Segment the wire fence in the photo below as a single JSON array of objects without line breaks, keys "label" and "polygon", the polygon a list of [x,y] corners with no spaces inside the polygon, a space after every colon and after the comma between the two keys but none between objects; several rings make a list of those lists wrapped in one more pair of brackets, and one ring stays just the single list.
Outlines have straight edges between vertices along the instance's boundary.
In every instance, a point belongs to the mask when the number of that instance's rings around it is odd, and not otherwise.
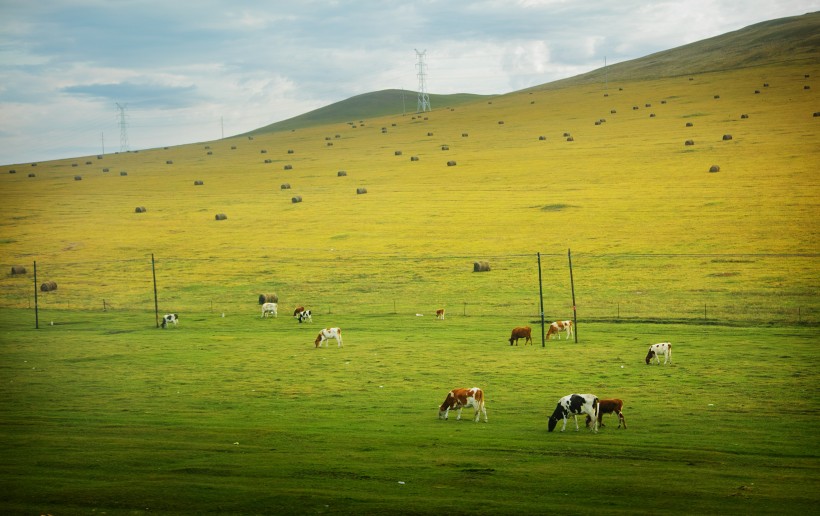
[{"label": "wire fence", "polygon": [[[33,261],[24,272],[8,273],[0,279],[0,307],[54,309],[154,312],[154,275],[156,279],[157,306],[160,312],[202,312],[259,314],[259,294],[277,293],[281,314],[301,304],[318,313],[372,314],[429,313],[444,307],[449,315],[475,316],[498,315],[539,319],[542,289],[545,317],[548,321],[573,318],[568,252],[540,254],[541,281],[539,285],[538,253],[472,257],[464,256],[405,257],[397,255],[289,250],[277,256],[260,255],[239,260],[216,256],[191,258],[145,256],[133,259],[96,262]],[[578,320],[612,321],[629,320],[729,323],[818,324],[820,317],[820,278],[816,254],[677,254],[673,255],[572,253],[572,263]],[[490,271],[474,272],[475,261],[488,261]],[[42,291],[44,283],[56,283],[55,290]]]}]

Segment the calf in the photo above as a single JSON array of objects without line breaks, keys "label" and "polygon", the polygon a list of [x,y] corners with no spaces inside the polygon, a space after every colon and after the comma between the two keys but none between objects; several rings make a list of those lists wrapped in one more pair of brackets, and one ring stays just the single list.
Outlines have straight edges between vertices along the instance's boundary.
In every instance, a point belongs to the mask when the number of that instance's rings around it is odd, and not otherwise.
[{"label": "calf", "polygon": [[[619,424],[618,428],[621,428],[621,423],[623,423],[623,428],[626,429],[627,427],[622,411],[623,405],[623,401],[619,399],[599,399],[598,418],[598,424],[600,428],[604,426],[602,419],[603,415],[610,413],[614,413],[618,415],[619,420]],[[586,422],[586,426],[589,427],[592,421],[590,416],[587,414]]]},{"label": "calf", "polygon": [[518,340],[521,338],[525,338],[525,346],[528,342],[532,345],[531,329],[528,325],[524,327],[515,327],[512,331],[511,336],[509,339],[510,345],[512,346],[514,341],[516,346],[518,345]]},{"label": "calf", "polygon": [[658,365],[660,364],[659,355],[664,355],[665,357],[664,364],[673,362],[672,361],[671,353],[672,355],[672,345],[668,342],[664,342],[651,345],[649,348],[648,353],[645,359],[646,365],[650,365],[652,358],[655,358]]},{"label": "calf", "polygon": [[294,309],[293,317],[298,318],[299,314],[305,310],[305,307],[303,306],[298,306],[298,307]]},{"label": "calf", "polygon": [[[320,347],[322,343],[332,338],[336,339],[338,347],[342,347],[342,332],[341,328],[336,327],[330,328],[322,329],[318,335],[315,340],[315,346],[316,348]],[[325,343],[325,347],[327,347],[327,343]]]},{"label": "calf", "polygon": [[277,303],[267,302],[262,305],[262,319],[269,315],[273,315],[274,317],[278,317],[278,312],[277,314],[278,307]]},{"label": "calf", "polygon": [[300,323],[307,322],[311,322],[312,324],[312,315],[311,310],[307,309],[305,310],[304,310],[298,314],[298,322]]},{"label": "calf", "polygon": [[469,389],[465,388],[452,389],[447,395],[444,401],[439,408],[439,419],[447,420],[450,409],[457,409],[457,420],[461,420],[461,412],[463,407],[473,407],[475,412],[474,418],[474,422],[478,422],[482,413],[486,422],[488,422],[485,406],[483,392],[479,387],[474,387]]},{"label": "calf", "polygon": [[162,321],[161,326],[163,329],[167,328],[168,324],[173,323],[175,327],[178,323],[179,318],[178,314],[165,314]]},{"label": "calf", "polygon": [[561,398],[549,419],[548,426],[548,431],[552,432],[557,424],[559,419],[563,419],[562,433],[565,430],[567,422],[567,416],[571,414],[574,418],[577,432],[579,430],[577,414],[587,414],[593,422],[593,430],[596,434],[598,430],[598,412],[599,400],[595,395],[589,394],[571,394]]},{"label": "calf", "polygon": [[558,321],[551,323],[548,329],[546,336],[546,340],[549,340],[552,335],[557,335],[560,341],[560,332],[565,329],[566,333],[566,338],[569,339],[571,335],[574,335],[573,324],[573,320],[567,320],[563,321]]},{"label": "calf", "polygon": [[439,319],[444,320],[445,316],[445,309],[437,309],[436,312],[436,318]]}]

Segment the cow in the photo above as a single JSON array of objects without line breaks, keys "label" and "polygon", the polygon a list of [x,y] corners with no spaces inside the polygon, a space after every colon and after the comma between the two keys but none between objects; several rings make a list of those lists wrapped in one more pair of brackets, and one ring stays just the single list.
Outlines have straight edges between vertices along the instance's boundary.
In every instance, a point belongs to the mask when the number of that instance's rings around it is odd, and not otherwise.
[{"label": "cow", "polygon": [[[336,339],[338,347],[342,347],[342,332],[341,328],[335,327],[333,328],[328,328],[322,329],[318,335],[315,340],[315,347],[318,348],[320,347],[322,343],[332,338]],[[327,347],[327,342],[324,346]]]},{"label": "cow", "polygon": [[649,348],[648,353],[645,359],[646,365],[650,365],[652,358],[655,358],[658,365],[660,364],[659,355],[664,355],[665,359],[664,364],[672,362],[672,345],[668,342],[664,342],[651,345]]},{"label": "cow", "polygon": [[512,346],[514,341],[516,346],[518,345],[518,340],[521,338],[525,338],[525,346],[528,341],[532,345],[531,329],[528,325],[524,327],[515,327],[512,331],[511,336],[509,339],[510,345]]},{"label": "cow", "polygon": [[447,420],[450,409],[457,409],[457,420],[461,420],[461,412],[463,407],[473,407],[475,412],[474,418],[474,422],[478,422],[483,413],[485,423],[488,422],[483,392],[479,387],[474,387],[469,389],[465,388],[452,389],[447,395],[444,401],[439,408],[439,419]]},{"label": "cow", "polygon": [[[627,427],[622,411],[623,405],[623,401],[619,399],[600,399],[598,407],[598,424],[600,428],[604,426],[602,419],[603,415],[611,413],[617,414],[619,420],[619,424],[618,428],[621,428],[622,423],[625,430]],[[590,416],[587,414],[586,422],[586,426],[589,427],[592,421]]]},{"label": "cow", "polygon": [[305,310],[305,307],[303,306],[298,306],[298,307],[294,309],[293,317],[298,318],[299,314]]},{"label": "cow", "polygon": [[444,320],[445,316],[445,309],[441,308],[443,309],[437,309],[436,312],[436,318],[439,319]]},{"label": "cow", "polygon": [[275,317],[278,317],[278,307],[277,303],[267,302],[262,305],[262,313],[261,317],[264,318],[271,314]]},{"label": "cow", "polygon": [[552,432],[557,424],[559,419],[563,419],[562,433],[565,430],[567,422],[567,416],[571,414],[574,418],[577,432],[579,430],[577,414],[587,414],[593,422],[592,428],[594,433],[598,433],[598,416],[599,400],[594,394],[571,394],[561,398],[558,403],[553,413],[549,418],[548,427],[548,431]]},{"label": "cow", "polygon": [[168,327],[168,324],[172,323],[175,327],[178,323],[179,318],[178,314],[165,314],[162,320],[161,327],[164,329]]},{"label": "cow", "polygon": [[571,320],[566,320],[562,321],[558,321],[551,323],[548,329],[546,336],[546,340],[549,340],[552,335],[557,335],[560,341],[560,332],[565,329],[566,333],[566,338],[569,339],[573,334],[574,336],[573,321]]},{"label": "cow", "polygon": [[305,310],[304,310],[298,314],[298,323],[309,322],[313,323],[312,318],[312,314],[311,310],[307,309]]}]

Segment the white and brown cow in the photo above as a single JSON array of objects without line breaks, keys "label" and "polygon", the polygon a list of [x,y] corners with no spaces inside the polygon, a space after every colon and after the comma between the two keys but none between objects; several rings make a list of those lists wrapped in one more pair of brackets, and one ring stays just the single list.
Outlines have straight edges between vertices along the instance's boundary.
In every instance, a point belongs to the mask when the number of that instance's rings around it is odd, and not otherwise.
[{"label": "white and brown cow", "polygon": [[298,318],[299,314],[305,310],[305,307],[303,306],[299,306],[294,309],[293,317]]},{"label": "white and brown cow", "polygon": [[278,307],[277,303],[267,302],[262,305],[262,313],[261,317],[264,318],[271,314],[274,317],[278,317]]},{"label": "white and brown cow", "polygon": [[436,318],[439,319],[444,320],[445,318],[445,309],[441,308],[443,309],[437,309],[436,312]]},{"label": "white and brown cow", "polygon": [[658,365],[660,364],[659,355],[664,355],[665,357],[664,364],[672,362],[672,346],[670,342],[664,342],[651,345],[649,348],[648,353],[645,359],[646,365],[650,365],[652,358],[655,358]]},{"label": "white and brown cow", "polygon": [[598,416],[599,400],[594,394],[571,394],[561,398],[558,402],[553,414],[549,417],[548,427],[548,431],[552,432],[558,423],[559,419],[563,419],[563,426],[561,430],[563,432],[566,427],[568,415],[573,415],[576,427],[576,431],[579,431],[577,415],[582,414],[586,414],[593,422],[592,429],[596,434],[598,430]]},{"label": "white and brown cow", "polygon": [[[619,420],[619,424],[618,428],[621,428],[622,423],[625,430],[627,427],[624,416],[622,412],[623,406],[623,401],[620,399],[599,399],[598,418],[598,423],[599,427],[605,426],[602,420],[603,415],[611,413],[617,414]],[[592,421],[589,415],[587,415],[586,422],[586,426],[589,427]]]},{"label": "white and brown cow", "polygon": [[475,412],[474,418],[474,422],[478,422],[482,413],[485,422],[488,422],[486,411],[483,391],[477,387],[471,388],[460,388],[451,390],[447,395],[444,401],[439,408],[439,419],[447,420],[450,409],[457,409],[457,420],[461,420],[461,412],[463,407],[473,407]]},{"label": "white and brown cow", "polygon": [[573,334],[574,336],[573,321],[571,320],[565,320],[563,321],[556,321],[550,324],[546,335],[546,339],[549,340],[552,335],[557,335],[560,341],[560,331],[566,331],[566,338],[569,339]]},{"label": "white and brown cow", "polygon": [[515,327],[512,331],[509,340],[511,347],[514,342],[517,347],[518,341],[521,337],[525,339],[524,346],[528,342],[532,345],[531,329],[528,325],[524,327]]},{"label": "white and brown cow", "polygon": [[341,328],[334,327],[332,328],[328,328],[322,329],[318,335],[315,340],[315,346],[316,348],[320,347],[323,342],[325,342],[325,347],[327,347],[326,341],[332,338],[337,341],[338,347],[342,347],[342,332]]},{"label": "white and brown cow", "polygon": [[161,325],[162,329],[166,329],[171,322],[175,327],[178,323],[179,318],[178,314],[164,314]]}]

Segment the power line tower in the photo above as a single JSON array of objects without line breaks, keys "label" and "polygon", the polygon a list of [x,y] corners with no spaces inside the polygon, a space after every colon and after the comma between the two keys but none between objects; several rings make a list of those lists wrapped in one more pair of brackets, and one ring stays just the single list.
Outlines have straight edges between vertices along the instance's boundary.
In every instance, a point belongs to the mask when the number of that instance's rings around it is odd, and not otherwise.
[{"label": "power line tower", "polygon": [[118,121],[120,128],[120,152],[127,152],[129,149],[127,130],[127,124],[126,115],[125,111],[127,107],[127,104],[123,104],[115,103],[119,111],[118,116]]},{"label": "power line tower", "polygon": [[431,107],[429,97],[426,90],[426,76],[424,58],[426,54],[426,49],[420,53],[416,48],[416,52],[418,61],[416,65],[418,69],[418,90],[417,113],[431,111]]}]

